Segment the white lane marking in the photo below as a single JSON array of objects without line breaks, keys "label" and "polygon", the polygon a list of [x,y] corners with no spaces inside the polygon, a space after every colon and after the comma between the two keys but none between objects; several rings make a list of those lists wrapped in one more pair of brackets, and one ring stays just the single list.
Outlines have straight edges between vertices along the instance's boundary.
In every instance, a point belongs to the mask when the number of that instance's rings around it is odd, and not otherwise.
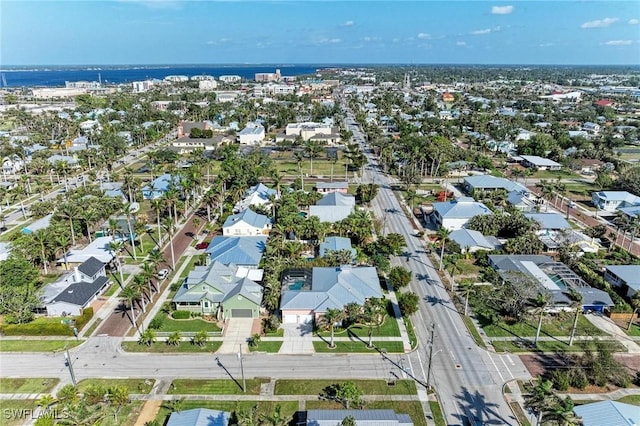
[{"label": "white lane marking", "polygon": [[510,369],[505,362],[503,356],[500,356],[499,358],[505,367],[506,370],[511,378],[512,379],[514,379],[515,378]]},{"label": "white lane marking", "polygon": [[496,371],[500,377],[502,381],[502,383],[504,383],[506,382],[500,371],[492,357],[490,353],[488,353],[489,358],[491,362],[496,370]]}]

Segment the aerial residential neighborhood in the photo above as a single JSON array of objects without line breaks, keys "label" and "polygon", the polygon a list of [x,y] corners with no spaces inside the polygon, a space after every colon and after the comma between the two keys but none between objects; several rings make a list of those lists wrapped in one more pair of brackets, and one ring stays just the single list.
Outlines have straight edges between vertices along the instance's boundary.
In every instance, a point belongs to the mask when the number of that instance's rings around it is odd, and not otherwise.
[{"label": "aerial residential neighborhood", "polygon": [[[0,105],[0,425],[336,426],[521,425],[631,425],[640,424],[640,71],[636,65],[566,66],[478,65],[280,65],[98,66],[1,69]],[[376,44],[383,51],[410,41],[413,51],[457,38],[454,47],[472,52],[482,39],[514,29],[501,22],[522,5],[487,6],[493,24],[440,37],[424,31],[388,40],[363,32],[352,54]],[[354,18],[333,24],[334,38],[317,33],[312,42],[292,39],[318,51],[331,44],[337,52],[365,23]],[[149,22],[193,8],[195,2],[115,2],[114,10],[136,6],[149,12]],[[639,25],[636,17],[585,21],[582,30]],[[212,35],[203,42],[213,52],[250,42]],[[597,43],[623,50],[638,43],[621,39]],[[270,50],[270,36],[257,42]],[[378,8],[369,2],[362,13]],[[212,34],[228,23],[219,21]]]}]

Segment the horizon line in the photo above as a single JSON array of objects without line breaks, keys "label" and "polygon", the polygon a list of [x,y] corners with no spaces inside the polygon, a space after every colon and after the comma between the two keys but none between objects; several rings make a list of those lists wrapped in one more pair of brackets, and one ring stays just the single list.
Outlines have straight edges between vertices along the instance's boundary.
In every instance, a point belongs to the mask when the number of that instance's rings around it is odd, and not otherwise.
[{"label": "horizon line", "polygon": [[100,64],[93,63],[81,64],[4,64],[0,68],[30,67],[125,67],[140,66],[151,67],[156,66],[173,67],[186,66],[191,67],[214,66],[222,66],[226,67],[231,66],[240,67],[271,66],[286,67],[309,66],[342,67],[369,67],[392,66],[494,66],[545,67],[553,66],[562,67],[625,67],[640,68],[640,64],[635,63],[623,64],[573,64],[551,63],[449,63],[445,62],[439,63],[414,63],[392,62],[354,63],[344,62],[315,62],[281,63],[276,62],[270,63],[261,62],[253,63],[248,63],[243,63],[122,63]]}]

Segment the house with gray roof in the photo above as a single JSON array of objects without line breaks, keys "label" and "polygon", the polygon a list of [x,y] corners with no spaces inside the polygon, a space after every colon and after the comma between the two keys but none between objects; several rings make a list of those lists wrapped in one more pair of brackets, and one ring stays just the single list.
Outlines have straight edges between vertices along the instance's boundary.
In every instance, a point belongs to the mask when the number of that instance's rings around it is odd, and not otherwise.
[{"label": "house with gray roof", "polygon": [[267,236],[255,237],[217,236],[212,239],[206,251],[212,262],[218,261],[227,265],[232,264],[240,266],[245,266],[249,268],[257,269],[266,246]]},{"label": "house with gray roof", "polygon": [[304,270],[289,271],[284,274],[281,301],[280,307],[284,323],[311,323],[319,318],[329,309],[341,309],[349,303],[356,303],[362,305],[368,298],[382,298],[383,294],[381,289],[377,272],[375,267],[354,267],[350,265],[343,265],[339,267],[315,267],[310,271]]},{"label": "house with gray roof", "polygon": [[476,201],[470,197],[462,197],[451,201],[433,203],[433,211],[429,217],[432,223],[439,227],[444,227],[450,231],[454,231],[463,228],[469,221],[472,218],[479,215],[491,215],[492,211],[482,203]]},{"label": "house with gray roof", "polygon": [[457,243],[460,247],[463,253],[472,253],[481,250],[486,250],[490,251],[499,249],[502,245],[496,237],[492,236],[485,236],[477,231],[464,228],[451,232],[449,236],[449,239]]},{"label": "house with gray roof", "polygon": [[473,194],[473,192],[478,190],[483,191],[493,191],[503,189],[509,192],[515,191],[521,193],[529,193],[530,191],[524,186],[518,183],[505,178],[488,175],[477,175],[473,176],[468,176],[464,178],[464,188],[467,193]]},{"label": "house with gray roof", "polygon": [[609,265],[605,267],[604,279],[616,287],[620,287],[628,297],[632,297],[636,292],[640,291],[640,265]]},{"label": "house with gray roof", "polygon": [[352,256],[352,260],[355,261],[357,254],[356,250],[352,247],[350,238],[345,237],[331,236],[325,238],[323,242],[320,243],[319,248],[319,256],[322,257],[327,255],[328,253],[341,251],[345,250],[350,252]]},{"label": "house with gray roof", "polygon": [[51,213],[33,222],[29,225],[25,226],[22,230],[22,234],[31,234],[36,232],[39,230],[48,228],[50,224],[51,220],[53,216],[53,213]]},{"label": "house with gray roof", "polygon": [[108,286],[109,282],[105,272],[105,264],[93,257],[91,257],[75,268],[73,272],[66,274],[56,281],[45,286],[43,290],[42,302],[49,316],[80,315],[84,309],[101,294]]},{"label": "house with gray roof", "polygon": [[185,310],[212,315],[219,319],[225,320],[229,318],[257,318],[260,313],[263,291],[262,287],[247,277],[246,269],[233,264],[227,265],[216,261],[206,266],[196,266],[188,275],[177,291],[172,300],[177,310]]},{"label": "house with gray roof", "polygon": [[73,157],[57,154],[56,154],[47,158],[47,162],[48,161],[50,165],[54,166],[58,163],[66,163],[67,166],[71,168],[75,168],[79,167],[79,163],[77,159]]},{"label": "house with gray roof", "polygon": [[321,222],[327,222],[334,223],[344,219],[355,211],[355,197],[338,192],[330,192],[323,196],[323,198],[317,201],[315,205],[309,207],[309,215],[318,217]]},{"label": "house with gray roof", "polygon": [[172,412],[165,426],[228,426],[231,416],[230,412],[215,410],[204,408],[198,408],[194,409],[186,410]]},{"label": "house with gray roof", "polygon": [[353,417],[357,426],[413,426],[413,422],[408,414],[397,414],[394,410],[390,409],[338,410],[321,409],[317,410],[307,410],[306,415],[306,426],[333,426],[340,425],[345,417]]},{"label": "house with gray roof", "polygon": [[567,221],[561,214],[555,213],[537,212],[532,213],[525,213],[524,216],[531,220],[537,222],[540,226],[540,232],[547,235],[553,232],[557,232],[571,229],[571,225]]},{"label": "house with gray roof", "polygon": [[317,192],[324,194],[335,192],[340,192],[344,194],[347,194],[349,186],[348,182],[318,182],[315,187]]},{"label": "house with gray roof", "polygon": [[272,227],[272,219],[271,219],[265,215],[259,214],[250,209],[247,209],[239,213],[231,215],[227,218],[222,227],[224,236],[255,236],[268,235]]},{"label": "house with gray roof", "polygon": [[639,406],[608,400],[574,406],[574,413],[581,418],[581,424],[584,426],[633,426],[640,425],[640,411]]},{"label": "house with gray roof", "polygon": [[615,305],[607,292],[593,288],[589,285],[563,263],[554,261],[552,257],[540,255],[488,255],[489,265],[495,269],[506,282],[518,275],[524,275],[542,291],[548,291],[552,296],[552,305],[548,310],[565,310],[572,309],[571,289],[582,295],[582,309],[601,312]]}]

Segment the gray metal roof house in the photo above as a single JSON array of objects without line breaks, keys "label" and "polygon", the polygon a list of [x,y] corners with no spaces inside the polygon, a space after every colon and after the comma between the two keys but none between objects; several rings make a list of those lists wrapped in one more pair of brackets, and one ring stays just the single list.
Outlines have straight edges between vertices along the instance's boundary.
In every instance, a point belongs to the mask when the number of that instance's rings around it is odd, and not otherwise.
[{"label": "gray metal roof house", "polygon": [[341,424],[342,420],[347,417],[353,417],[357,426],[413,426],[413,422],[408,414],[397,414],[394,410],[388,409],[345,410],[335,410],[322,409],[318,410],[307,410],[306,415],[306,426],[335,426]]},{"label": "gray metal roof house", "polygon": [[197,408],[195,409],[185,410],[178,412],[173,412],[166,424],[166,426],[228,426],[231,417],[231,413],[223,411],[215,410],[204,408]]},{"label": "gray metal roof house", "polygon": [[343,194],[340,192],[331,192],[326,194],[323,198],[317,201],[316,205],[308,207],[310,216],[315,216],[319,218],[321,222],[329,222],[333,223],[344,219],[355,211],[355,197]]},{"label": "gray metal roof house", "polygon": [[613,401],[607,400],[575,406],[574,410],[575,414],[581,417],[583,426],[635,426],[640,424],[640,408],[634,405]]}]

